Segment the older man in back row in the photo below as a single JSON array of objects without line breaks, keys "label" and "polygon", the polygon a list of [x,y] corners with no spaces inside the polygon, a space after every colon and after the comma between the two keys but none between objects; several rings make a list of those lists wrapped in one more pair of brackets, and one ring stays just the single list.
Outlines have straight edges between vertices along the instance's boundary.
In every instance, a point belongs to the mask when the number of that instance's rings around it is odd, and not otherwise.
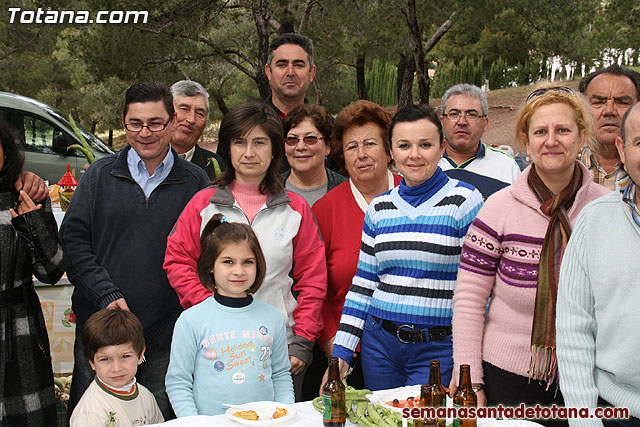
[{"label": "older man in back row", "polygon": [[439,162],[439,166],[449,177],[454,178],[474,186],[481,192],[485,200],[493,193],[513,183],[520,174],[520,169],[513,158],[501,150],[497,150],[483,143],[481,138],[488,124],[488,104],[486,94],[479,87],[468,84],[458,84],[448,89],[442,97],[441,119],[446,143],[445,153]]},{"label": "older man in back row", "polygon": [[609,406],[628,408],[631,418],[602,420],[595,418],[569,420],[570,426],[640,426],[640,340],[637,335],[640,330],[640,265],[637,261],[640,250],[640,193],[637,188],[640,183],[640,104],[634,104],[622,119],[621,136],[616,138],[616,147],[630,179],[621,192],[614,192],[591,203],[580,213],[563,257],[558,288],[556,324],[560,387],[567,407],[590,408]]},{"label": "older man in back row", "polygon": [[219,155],[203,148],[197,144],[203,132],[209,117],[209,95],[202,85],[194,81],[188,80],[182,80],[174,83],[171,87],[176,120],[176,125],[171,136],[171,145],[182,158],[201,167],[207,174],[212,182],[215,178],[214,159],[220,167],[223,161]]},{"label": "older man in back row", "polygon": [[608,67],[593,72],[582,78],[579,84],[579,89],[589,102],[594,119],[594,139],[590,139],[580,155],[581,162],[590,169],[594,177],[594,181],[612,190],[616,190],[616,184],[619,180],[622,186],[628,183],[628,176],[622,163],[616,147],[616,139],[620,134],[620,125],[623,116],[631,106],[640,100],[640,74],[632,70],[614,64]]}]

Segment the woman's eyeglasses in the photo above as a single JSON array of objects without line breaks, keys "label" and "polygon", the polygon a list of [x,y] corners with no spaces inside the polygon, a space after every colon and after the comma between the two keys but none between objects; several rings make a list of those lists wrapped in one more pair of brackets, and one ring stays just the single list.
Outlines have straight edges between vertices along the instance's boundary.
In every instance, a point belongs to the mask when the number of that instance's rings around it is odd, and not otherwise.
[{"label": "woman's eyeglasses", "polygon": [[300,140],[302,140],[305,144],[310,145],[314,145],[320,140],[324,138],[322,137],[312,135],[308,135],[303,137],[291,136],[287,136],[285,139],[285,143],[288,145],[292,146],[297,145]]},{"label": "woman's eyeglasses", "polygon": [[526,101],[528,101],[537,96],[539,96],[549,91],[562,92],[564,92],[575,96],[575,93],[571,88],[563,86],[553,86],[555,87],[550,87],[538,89],[530,93],[527,98]]}]

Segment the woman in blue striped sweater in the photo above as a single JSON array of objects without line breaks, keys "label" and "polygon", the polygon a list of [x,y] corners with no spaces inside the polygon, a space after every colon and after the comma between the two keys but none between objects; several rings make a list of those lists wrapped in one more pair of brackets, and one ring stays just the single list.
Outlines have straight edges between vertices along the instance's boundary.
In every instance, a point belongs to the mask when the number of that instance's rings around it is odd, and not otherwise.
[{"label": "woman in blue striped sweater", "polygon": [[482,195],[472,186],[447,177],[437,165],[445,147],[441,124],[435,111],[426,105],[412,105],[400,110],[393,119],[389,135],[393,158],[403,178],[399,186],[376,197],[370,204],[365,217],[357,271],[346,299],[332,355],[340,358],[341,371],[345,372],[360,341],[365,385],[372,390],[419,384],[427,382],[430,361],[438,358],[441,362],[443,383],[448,384],[453,366],[451,334],[452,302],[462,244],[468,228],[483,203]]}]

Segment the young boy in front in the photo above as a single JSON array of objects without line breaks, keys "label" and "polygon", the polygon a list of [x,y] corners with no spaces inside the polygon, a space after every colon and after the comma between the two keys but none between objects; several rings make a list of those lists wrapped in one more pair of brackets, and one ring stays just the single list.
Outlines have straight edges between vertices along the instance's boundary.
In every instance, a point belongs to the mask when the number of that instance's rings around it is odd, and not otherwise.
[{"label": "young boy in front", "polygon": [[96,374],[95,379],[85,392],[74,410],[70,420],[70,427],[91,427],[100,426],[121,427],[138,426],[163,422],[163,416],[151,392],[143,386],[136,383],[135,375],[137,371],[137,366],[143,362],[145,349],[142,325],[136,316],[130,312],[117,309],[104,309],[92,315],[83,326],[82,335],[85,355]]}]

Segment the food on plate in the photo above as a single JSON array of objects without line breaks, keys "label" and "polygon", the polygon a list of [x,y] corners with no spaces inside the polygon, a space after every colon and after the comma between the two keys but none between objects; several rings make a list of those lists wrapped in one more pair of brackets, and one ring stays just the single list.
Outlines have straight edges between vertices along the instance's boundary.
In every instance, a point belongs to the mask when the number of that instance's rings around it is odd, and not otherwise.
[{"label": "food on plate", "polygon": [[419,396],[416,397],[410,396],[405,399],[394,399],[391,401],[386,401],[385,403],[390,406],[398,408],[405,408],[420,407],[420,401]]},{"label": "food on plate", "polygon": [[274,413],[273,414],[273,419],[276,419],[284,416],[287,414],[287,410],[285,408],[277,407]]},{"label": "food on plate", "polygon": [[252,421],[256,421],[260,418],[259,417],[255,410],[254,412],[253,410],[250,410],[246,411],[239,411],[234,413],[233,415],[239,418]]}]

